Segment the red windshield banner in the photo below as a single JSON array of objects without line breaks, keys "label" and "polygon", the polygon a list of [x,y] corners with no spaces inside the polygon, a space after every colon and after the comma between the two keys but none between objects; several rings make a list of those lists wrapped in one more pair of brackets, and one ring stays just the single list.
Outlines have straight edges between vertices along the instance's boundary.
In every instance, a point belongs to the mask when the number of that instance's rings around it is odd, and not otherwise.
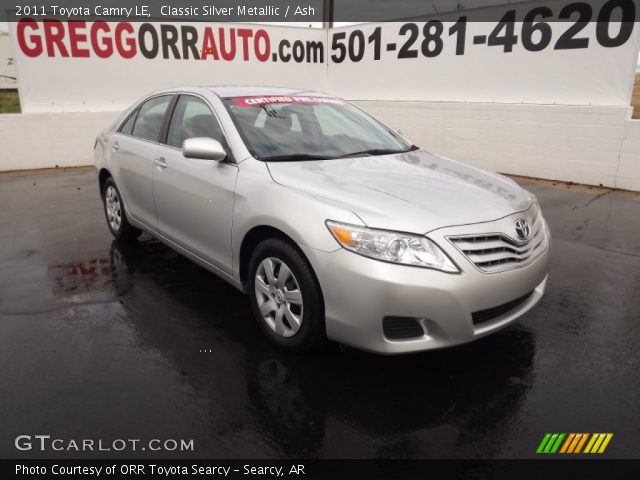
[{"label": "red windshield banner", "polygon": [[275,104],[321,104],[344,105],[347,103],[340,99],[332,97],[295,96],[252,96],[250,97],[237,97],[233,99],[234,104],[243,107],[251,107]]}]

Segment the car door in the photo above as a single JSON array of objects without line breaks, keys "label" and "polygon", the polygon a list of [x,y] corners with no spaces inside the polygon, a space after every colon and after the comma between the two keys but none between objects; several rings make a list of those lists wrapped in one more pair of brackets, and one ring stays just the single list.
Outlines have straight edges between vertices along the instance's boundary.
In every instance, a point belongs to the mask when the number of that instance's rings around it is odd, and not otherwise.
[{"label": "car door", "polygon": [[156,227],[157,222],[153,188],[153,161],[158,155],[159,143],[167,113],[173,97],[172,95],[161,95],[147,100],[136,110],[127,119],[114,137],[111,147],[111,158],[116,168],[116,181],[121,192],[129,215],[134,219],[152,227]]},{"label": "car door", "polygon": [[159,231],[171,240],[227,273],[232,274],[231,249],[231,233],[235,182],[238,174],[238,167],[229,157],[221,162],[183,157],[182,144],[187,138],[210,137],[220,141],[229,153],[229,148],[217,118],[208,103],[198,96],[183,94],[178,98],[167,131],[165,144],[161,148],[154,163],[153,172],[154,189]]}]

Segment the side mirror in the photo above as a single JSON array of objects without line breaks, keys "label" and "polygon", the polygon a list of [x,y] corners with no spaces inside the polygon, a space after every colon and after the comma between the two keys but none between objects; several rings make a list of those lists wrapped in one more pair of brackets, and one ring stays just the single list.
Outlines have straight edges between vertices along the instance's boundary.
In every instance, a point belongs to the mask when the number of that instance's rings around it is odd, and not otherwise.
[{"label": "side mirror", "polygon": [[182,148],[183,156],[187,158],[206,160],[222,161],[227,157],[227,153],[224,149],[220,142],[212,138],[206,137],[197,137],[184,140]]}]

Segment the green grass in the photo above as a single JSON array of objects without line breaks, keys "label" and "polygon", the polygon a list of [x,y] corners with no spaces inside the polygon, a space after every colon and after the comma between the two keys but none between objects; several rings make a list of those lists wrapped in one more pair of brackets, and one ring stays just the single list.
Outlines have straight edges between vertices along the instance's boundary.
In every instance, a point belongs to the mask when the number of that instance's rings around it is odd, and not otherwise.
[{"label": "green grass", "polygon": [[7,113],[20,113],[21,111],[18,93],[17,91],[0,91],[0,114]]},{"label": "green grass", "polygon": [[640,74],[636,74],[634,88],[631,105],[634,108],[632,116],[633,119],[640,119]]}]

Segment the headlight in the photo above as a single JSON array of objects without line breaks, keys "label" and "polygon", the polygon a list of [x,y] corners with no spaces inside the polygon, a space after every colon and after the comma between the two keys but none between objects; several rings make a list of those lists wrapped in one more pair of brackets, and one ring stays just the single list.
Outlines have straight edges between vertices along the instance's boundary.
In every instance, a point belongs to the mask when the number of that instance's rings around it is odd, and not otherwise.
[{"label": "headlight", "polygon": [[424,236],[380,230],[340,223],[328,220],[327,226],[340,245],[346,249],[370,258],[398,264],[430,268],[452,273],[456,273],[460,271],[444,252],[433,242]]},{"label": "headlight", "polygon": [[535,219],[540,212],[540,208],[539,203],[536,196],[535,198],[534,196],[532,204],[530,207],[530,215],[532,219]]}]

